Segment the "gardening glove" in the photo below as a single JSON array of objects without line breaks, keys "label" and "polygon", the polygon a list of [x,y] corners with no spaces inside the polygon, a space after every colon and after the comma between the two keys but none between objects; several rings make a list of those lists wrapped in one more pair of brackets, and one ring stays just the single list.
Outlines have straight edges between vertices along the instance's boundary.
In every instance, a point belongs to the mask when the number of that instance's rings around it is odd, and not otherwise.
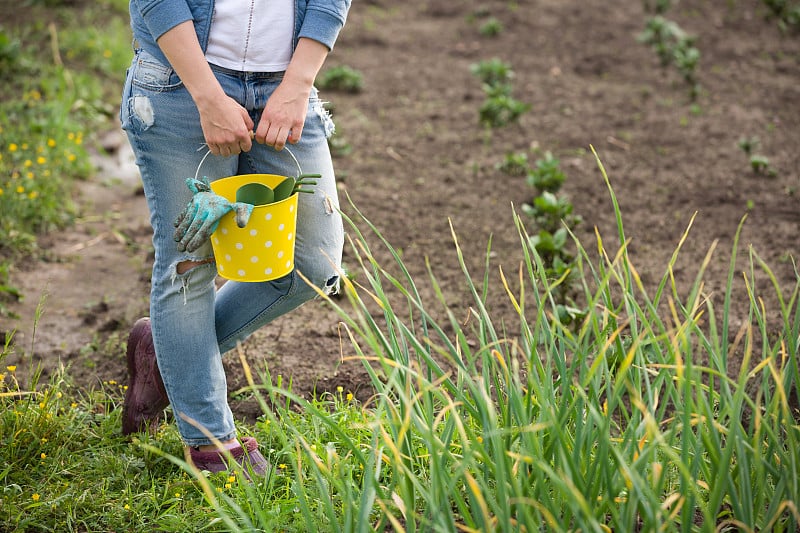
[{"label": "gardening glove", "polygon": [[192,199],[174,223],[176,229],[174,236],[179,251],[193,252],[205,243],[217,228],[222,217],[231,211],[235,212],[237,226],[241,228],[245,227],[253,211],[254,205],[239,202],[231,203],[226,199],[212,192],[207,182],[193,178],[188,178],[185,183],[194,194]]}]

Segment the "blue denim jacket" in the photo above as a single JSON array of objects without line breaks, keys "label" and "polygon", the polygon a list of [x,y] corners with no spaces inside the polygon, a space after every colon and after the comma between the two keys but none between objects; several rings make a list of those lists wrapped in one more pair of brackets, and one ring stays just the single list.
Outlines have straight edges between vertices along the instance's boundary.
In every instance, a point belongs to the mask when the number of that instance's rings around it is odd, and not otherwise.
[{"label": "blue denim jacket", "polygon": [[[214,0],[130,0],[131,25],[134,38],[138,45],[165,64],[170,64],[156,42],[166,31],[187,20],[193,20],[201,47],[205,51],[207,45],[214,7]],[[331,50],[344,24],[352,0],[295,0],[294,47],[302,36],[321,42]]]}]

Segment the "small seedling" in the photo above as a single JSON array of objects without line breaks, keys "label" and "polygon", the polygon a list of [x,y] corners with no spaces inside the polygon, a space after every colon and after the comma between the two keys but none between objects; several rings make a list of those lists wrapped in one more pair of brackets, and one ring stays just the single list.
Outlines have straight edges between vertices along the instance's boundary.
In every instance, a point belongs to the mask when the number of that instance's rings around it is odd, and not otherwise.
[{"label": "small seedling", "polygon": [[496,168],[507,175],[514,176],[526,176],[529,170],[528,155],[524,152],[520,152],[516,153],[507,153],[503,161],[496,164]]},{"label": "small seedling", "polygon": [[360,72],[347,66],[337,66],[329,69],[322,74],[317,81],[318,88],[328,90],[355,93],[361,92],[363,85],[363,77]]},{"label": "small seedling", "polygon": [[485,85],[492,87],[509,84],[514,77],[514,73],[510,65],[495,57],[494,59],[482,61],[476,64],[471,65],[470,69],[473,75],[477,76]]},{"label": "small seedling", "polygon": [[499,35],[503,30],[503,26],[501,22],[495,17],[491,17],[485,22],[481,25],[479,29],[479,33],[483,36],[490,37],[495,37]]},{"label": "small seedling", "polygon": [[542,159],[538,159],[535,163],[535,167],[529,171],[527,178],[528,184],[535,188],[541,192],[554,192],[560,189],[565,179],[565,175],[560,168],[560,161],[556,158],[548,151]]},{"label": "small seedling", "polygon": [[756,154],[750,155],[750,165],[754,172],[759,174],[766,173],[770,173],[771,169],[768,157]]},{"label": "small seedling", "polygon": [[690,96],[694,99],[700,94],[700,87],[696,77],[696,72],[700,58],[700,52],[694,45],[695,38],[689,35],[679,27],[676,23],[658,15],[649,19],[646,24],[645,29],[639,36],[640,41],[651,46],[659,57],[663,66],[674,65],[681,74],[686,82],[690,87]]},{"label": "small seedling", "polygon": [[754,137],[745,137],[741,138],[738,142],[738,147],[748,156],[752,155],[759,145],[761,140],[756,136]]},{"label": "small seedling", "polygon": [[479,112],[480,122],[490,127],[498,127],[506,125],[519,119],[519,117],[530,109],[530,105],[519,101],[509,94],[509,90],[505,88],[495,89],[487,93],[487,98],[480,108]]}]

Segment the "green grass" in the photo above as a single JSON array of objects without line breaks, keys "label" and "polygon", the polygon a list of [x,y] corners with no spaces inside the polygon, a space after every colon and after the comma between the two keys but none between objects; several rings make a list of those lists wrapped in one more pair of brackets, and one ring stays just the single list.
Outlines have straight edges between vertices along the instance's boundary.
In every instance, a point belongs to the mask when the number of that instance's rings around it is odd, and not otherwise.
[{"label": "green grass", "polygon": [[54,2],[36,2],[25,8],[23,18],[9,26],[0,26],[0,79],[5,89],[0,98],[0,314],[3,294],[13,294],[13,288],[6,285],[8,268],[25,255],[34,253],[37,237],[43,233],[70,224],[79,210],[73,198],[76,181],[87,178],[93,171],[89,153],[100,133],[112,128],[126,67],[132,55],[127,18],[127,3],[121,0],[105,0],[89,4],[80,10]]},{"label": "green grass", "polygon": [[[155,436],[128,440],[119,435],[122,384],[109,382],[90,390],[75,387],[66,368],[43,380],[34,367],[21,373],[34,376],[20,384],[17,369],[4,362],[14,348],[8,334],[0,358],[0,531],[29,531],[553,531],[795,531],[800,521],[800,436],[798,346],[800,335],[800,278],[783,288],[754,248],[742,250],[736,240],[726,288],[712,299],[705,286],[706,261],[698,265],[694,284],[678,288],[671,274],[689,230],[654,288],[644,286],[627,251],[622,217],[609,185],[619,232],[585,246],[579,242],[571,282],[577,283],[589,313],[577,324],[560,322],[556,294],[566,278],[548,279],[546,267],[516,218],[524,260],[519,270],[497,272],[490,267],[488,248],[485,273],[469,273],[464,259],[458,265],[474,299],[467,308],[455,308],[445,301],[433,271],[425,280],[413,279],[397,251],[364,218],[351,219],[354,276],[344,276],[344,298],[327,302],[340,315],[349,357],[364,362],[375,393],[362,405],[346,390],[312,399],[300,398],[280,377],[244,364],[252,384],[238,394],[259,398],[264,415],[254,424],[240,424],[240,433],[256,436],[273,469],[257,485],[243,482],[240,474],[204,476],[182,461],[182,446],[173,424],[165,424]],[[13,293],[3,275],[16,253],[31,253],[38,232],[69,223],[76,209],[70,201],[74,181],[90,174],[87,146],[112,115],[129,53],[127,40],[104,36],[127,31],[124,0],[89,3],[79,12],[50,0],[33,2],[31,24],[0,29],[0,64],[7,90],[0,103],[0,292]],[[516,316],[493,316],[485,297],[500,283]],[[747,317],[731,314],[736,298],[747,304]],[[422,299],[421,283],[433,289],[437,297]],[[116,17],[100,19],[109,6]],[[376,257],[394,258],[382,265]]]},{"label": "green grass", "polygon": [[[696,283],[680,292],[672,276],[685,235],[655,289],[645,289],[623,244],[627,240],[611,187],[619,234],[593,243],[594,255],[581,246],[576,266],[590,312],[579,325],[560,323],[553,294],[560,280],[550,280],[517,218],[524,260],[519,271],[498,278],[518,318],[500,321],[487,310],[486,295],[496,276],[488,270],[476,277],[459,261],[473,299],[467,310],[448,306],[432,272],[426,282],[439,297],[426,302],[397,252],[364,218],[351,221],[352,250],[361,266],[356,282],[345,279],[345,300],[327,301],[340,315],[352,358],[364,362],[375,392],[369,403],[359,404],[346,390],[307,401],[263,368],[253,372],[242,356],[250,392],[261,402],[264,414],[254,426],[241,425],[241,433],[256,435],[273,469],[259,484],[242,483],[238,474],[205,477],[184,464],[174,425],[164,425],[155,439],[127,441],[118,435],[121,386],[109,383],[101,390],[81,391],[70,386],[66,372],[37,387],[16,384],[12,368],[3,372],[2,420],[0,528],[12,531],[133,529],[239,531],[534,531],[718,531],[795,531],[800,521],[800,432],[797,403],[800,275],[792,287],[781,287],[753,248],[746,251],[747,271],[737,272],[738,237],[724,294],[713,300],[703,289],[707,260],[697,266]],[[744,278],[749,315],[733,330],[734,279]],[[375,242],[395,260],[381,266],[367,242]],[[767,293],[756,292],[756,279],[773,282]],[[772,300],[777,308],[767,310],[762,302]]]}]

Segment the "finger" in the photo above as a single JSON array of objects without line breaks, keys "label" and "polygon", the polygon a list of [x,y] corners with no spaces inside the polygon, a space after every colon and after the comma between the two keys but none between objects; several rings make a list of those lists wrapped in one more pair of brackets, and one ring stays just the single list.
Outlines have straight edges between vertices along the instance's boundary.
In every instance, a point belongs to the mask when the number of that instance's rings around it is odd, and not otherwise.
[{"label": "finger", "polygon": [[190,202],[176,221],[176,229],[174,235],[174,240],[178,242],[182,241],[185,234],[196,215],[198,207],[194,202]]},{"label": "finger", "polygon": [[203,225],[205,221],[202,217],[195,217],[188,226],[185,232],[182,236],[180,242],[182,245],[188,249],[188,245],[195,237],[197,233]]},{"label": "finger", "polygon": [[295,125],[290,131],[288,140],[291,144],[295,144],[299,142],[301,138],[303,128],[303,124],[301,122],[299,125]]},{"label": "finger", "polygon": [[250,204],[244,203],[235,203],[234,205],[236,216],[235,215],[237,226],[240,228],[244,228],[247,224],[252,213],[254,206]]},{"label": "finger", "polygon": [[290,132],[284,128],[280,128],[277,132],[274,143],[272,145],[275,149],[275,150],[279,151],[283,149],[286,143],[286,140]]},{"label": "finger", "polygon": [[191,252],[195,251],[208,241],[211,235],[216,229],[218,225],[218,221],[205,221],[186,244],[186,251]]}]

